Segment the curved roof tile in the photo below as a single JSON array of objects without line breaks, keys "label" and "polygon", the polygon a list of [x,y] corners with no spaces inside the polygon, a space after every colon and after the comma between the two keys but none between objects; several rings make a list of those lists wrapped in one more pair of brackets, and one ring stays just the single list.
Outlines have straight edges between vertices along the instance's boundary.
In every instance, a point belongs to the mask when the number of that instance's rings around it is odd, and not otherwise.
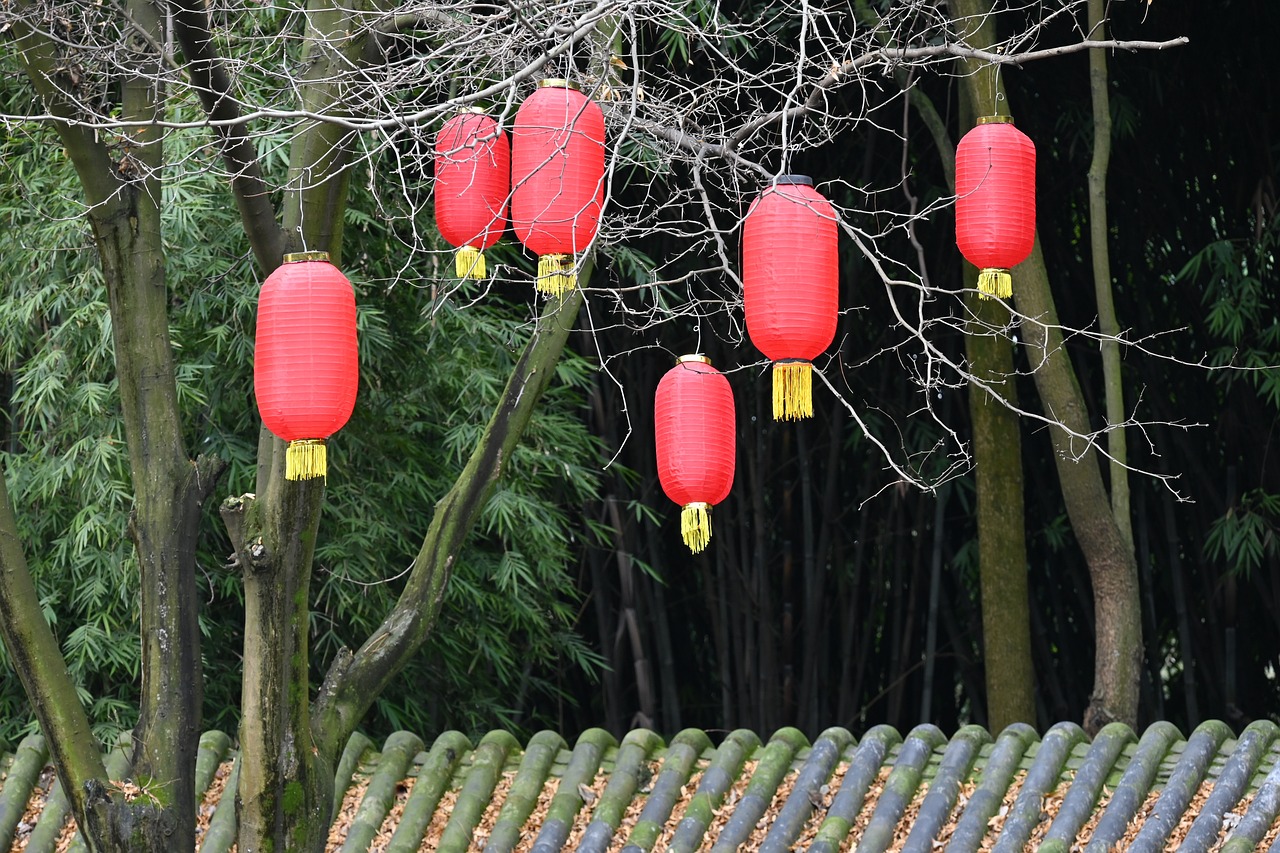
[{"label": "curved roof tile", "polygon": [[[1012,725],[993,740],[985,730],[969,725],[949,739],[935,727],[922,724],[903,737],[889,726],[875,726],[859,740],[843,728],[826,729],[811,743],[796,729],[780,729],[765,744],[752,732],[738,729],[716,744],[703,730],[685,729],[666,744],[655,732],[632,730],[619,744],[603,729],[588,730],[570,747],[558,733],[540,732],[523,745],[507,732],[492,732],[474,744],[457,732],[445,732],[428,745],[410,732],[393,733],[379,750],[363,735],[352,736],[336,774],[339,791],[329,849],[338,853],[483,850],[487,853],[737,850],[877,853],[881,851],[1020,851],[1030,844],[1043,851],[1163,850],[1175,843],[1182,851],[1280,849],[1280,727],[1266,720],[1251,724],[1238,738],[1221,722],[1209,721],[1186,738],[1170,723],[1155,723],[1139,737],[1120,723],[1107,726],[1091,742],[1075,724],[1058,724],[1041,737],[1027,725]],[[44,741],[33,735],[0,760],[0,850],[20,839],[28,853],[49,853],[66,833],[66,802],[47,767]],[[230,737],[211,731],[200,740],[197,786],[208,791],[201,809],[201,852],[226,853],[234,839],[234,798],[220,795],[234,786],[237,773]],[[128,772],[120,750],[107,756],[116,778]]]}]

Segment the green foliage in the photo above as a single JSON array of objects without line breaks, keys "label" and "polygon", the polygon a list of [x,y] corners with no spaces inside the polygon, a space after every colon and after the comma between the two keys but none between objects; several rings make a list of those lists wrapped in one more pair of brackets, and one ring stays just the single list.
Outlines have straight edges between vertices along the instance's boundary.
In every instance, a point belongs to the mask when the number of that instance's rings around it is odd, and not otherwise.
[{"label": "green foliage", "polygon": [[1280,495],[1269,493],[1259,487],[1243,495],[1239,506],[1230,508],[1226,514],[1213,522],[1206,537],[1204,548],[1207,558],[1224,561],[1231,572],[1249,576],[1252,571],[1260,566],[1264,558],[1280,556]]},{"label": "green foliage", "polygon": [[1177,276],[1181,282],[1202,284],[1208,331],[1223,342],[1209,353],[1214,366],[1232,366],[1218,374],[1222,382],[1229,387],[1243,378],[1271,408],[1280,410],[1280,273],[1277,266],[1276,250],[1280,243],[1280,223],[1274,220],[1260,227],[1254,240],[1223,239],[1212,243],[1192,257]]},{"label": "green foliage", "polygon": [[[1229,389],[1243,381],[1272,412],[1280,412],[1280,297],[1277,293],[1280,277],[1275,251],[1280,243],[1280,221],[1258,222],[1253,239],[1218,239],[1193,256],[1178,274],[1179,281],[1202,284],[1207,331],[1223,343],[1209,352],[1210,363],[1223,369],[1216,374],[1220,383]],[[1247,576],[1265,560],[1280,555],[1280,496],[1260,487],[1247,491],[1236,505],[1211,523],[1204,542],[1204,554],[1211,559],[1222,561],[1230,572]]]},{"label": "green foliage", "polygon": [[[139,667],[137,562],[126,529],[132,501],[128,455],[118,408],[106,297],[74,172],[45,128],[26,127],[0,141],[0,271],[9,287],[0,307],[0,375],[4,380],[3,464],[38,591],[99,737],[106,743],[135,722]],[[356,414],[332,443],[330,485],[318,542],[312,598],[313,677],[317,682],[338,647],[359,645],[390,608],[438,502],[462,468],[531,329],[531,306],[465,292],[441,296],[434,284],[404,281],[409,254],[370,195],[368,173],[353,179],[343,263],[358,292],[362,374]],[[518,723],[541,698],[554,693],[560,666],[595,669],[599,662],[573,631],[578,604],[567,565],[582,522],[566,511],[596,495],[599,448],[578,417],[593,366],[568,353],[455,570],[438,633],[376,706],[370,729],[457,727],[473,731]],[[234,206],[203,133],[185,131],[168,137],[163,226],[171,297],[171,337],[179,365],[179,391],[189,452],[214,454],[229,462],[222,493],[253,492],[259,423],[252,395],[252,338],[259,281]],[[223,565],[231,549],[210,500],[199,549],[207,725],[234,732],[238,715],[243,614],[240,576]],[[0,741],[15,741],[29,724],[25,697],[15,678],[0,686]],[[283,151],[288,137],[263,137],[264,150]],[[284,157],[267,156],[265,168],[282,178]],[[193,116],[194,104],[174,104],[175,117]]]}]

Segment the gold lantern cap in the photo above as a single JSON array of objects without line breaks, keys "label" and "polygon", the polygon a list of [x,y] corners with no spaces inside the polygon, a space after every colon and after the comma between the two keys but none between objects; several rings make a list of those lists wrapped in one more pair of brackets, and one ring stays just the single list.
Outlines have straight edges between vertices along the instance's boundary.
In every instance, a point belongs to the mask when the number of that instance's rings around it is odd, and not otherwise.
[{"label": "gold lantern cap", "polygon": [[979,117],[976,122],[978,125],[991,124],[1014,124],[1014,120],[1012,116],[1006,115],[994,115]]},{"label": "gold lantern cap", "polygon": [[329,253],[322,251],[303,251],[305,252],[288,253],[284,254],[282,260],[284,264],[311,261],[318,261],[329,262]]},{"label": "gold lantern cap", "polygon": [[579,85],[565,78],[548,78],[539,81],[537,85],[540,88],[565,88],[580,91]]},{"label": "gold lantern cap", "polygon": [[677,364],[690,363],[702,363],[710,365],[711,361],[710,358],[702,354],[686,354],[678,357]]}]

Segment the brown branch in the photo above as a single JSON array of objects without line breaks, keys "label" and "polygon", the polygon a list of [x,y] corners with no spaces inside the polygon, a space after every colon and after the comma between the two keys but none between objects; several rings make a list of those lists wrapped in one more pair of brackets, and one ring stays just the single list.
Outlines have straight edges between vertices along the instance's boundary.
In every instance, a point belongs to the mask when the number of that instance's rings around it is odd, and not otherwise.
[{"label": "brown branch", "polygon": [[[509,380],[485,430],[453,487],[438,503],[403,593],[393,610],[357,652],[340,654],[332,666],[312,707],[312,729],[322,757],[333,758],[382,690],[429,636],[438,615],[453,566],[493,488],[520,439],[541,396],[554,374],[554,369],[582,303],[581,287],[562,299],[549,301]],[[585,261],[579,273],[582,284],[590,277],[590,261]]]},{"label": "brown branch", "polygon": [[769,125],[783,120],[800,117],[816,108],[823,94],[835,88],[853,72],[871,66],[882,65],[889,69],[902,62],[939,57],[953,57],[992,64],[1021,66],[1029,62],[1069,55],[1086,50],[1159,50],[1187,45],[1190,40],[1186,36],[1160,42],[1105,40],[1087,40],[1073,44],[1016,54],[1007,54],[969,47],[953,43],[914,48],[897,48],[887,47],[865,53],[836,67],[814,84],[811,93],[803,104],[767,114],[746,125],[726,141],[725,147],[732,150],[752,134]]},{"label": "brown branch", "polygon": [[256,151],[247,132],[247,124],[240,121],[240,106],[232,91],[232,83],[215,48],[208,13],[201,0],[178,0],[170,4],[174,12],[174,30],[186,58],[192,85],[197,92],[220,144],[221,153],[231,175],[231,185],[240,215],[260,270],[267,273],[278,264],[283,250],[284,238],[271,203],[269,191],[262,177]]}]

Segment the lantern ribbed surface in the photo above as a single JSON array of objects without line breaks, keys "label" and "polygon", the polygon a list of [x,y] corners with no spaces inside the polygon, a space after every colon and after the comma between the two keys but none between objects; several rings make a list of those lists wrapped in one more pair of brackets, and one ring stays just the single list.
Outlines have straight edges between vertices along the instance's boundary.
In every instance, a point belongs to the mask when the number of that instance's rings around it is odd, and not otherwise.
[{"label": "lantern ribbed surface", "polygon": [[655,393],[655,444],[660,482],[667,496],[682,507],[682,537],[694,553],[704,550],[710,538],[710,507],[722,501],[729,493],[734,479],[736,422],[733,396],[727,378],[701,357],[686,356],[662,378]]},{"label": "lantern ribbed surface", "polygon": [[456,268],[459,277],[482,279],[485,275],[483,250],[497,243],[504,231],[510,185],[510,145],[507,135],[492,117],[480,113],[468,112],[451,117],[438,132],[434,147],[435,181],[435,213],[438,227],[445,240],[458,249]]},{"label": "lantern ribbed surface", "polygon": [[834,338],[838,311],[838,222],[832,205],[802,176],[783,176],[752,203],[743,225],[743,278],[746,327],[754,345],[774,363],[774,417],[781,420],[812,416],[810,361],[827,348]]},{"label": "lantern ribbed surface", "polygon": [[[353,410],[358,387],[358,353],[354,291],[348,279],[327,260],[307,260],[282,263],[264,282],[259,299],[254,358],[254,391],[263,422],[272,433],[288,442],[324,440],[345,425]],[[301,462],[305,467],[289,480],[324,475],[324,453],[313,445],[290,446],[290,463]]]},{"label": "lantern ribbed surface", "polygon": [[956,188],[956,241],[964,257],[980,269],[979,290],[983,297],[996,296],[1007,298],[1012,295],[1009,269],[1027,258],[1033,247],[1035,232],[1035,148],[1031,140],[1010,122],[997,120],[981,123],[968,132],[957,147],[955,176]]},{"label": "lantern ribbed surface", "polygon": [[563,81],[544,81],[552,85],[543,85],[526,99],[517,112],[512,128],[511,219],[516,236],[529,250],[540,256],[538,282],[539,289],[556,295],[574,287],[573,255],[584,250],[596,236],[603,204],[605,148],[604,117],[599,105]]}]

